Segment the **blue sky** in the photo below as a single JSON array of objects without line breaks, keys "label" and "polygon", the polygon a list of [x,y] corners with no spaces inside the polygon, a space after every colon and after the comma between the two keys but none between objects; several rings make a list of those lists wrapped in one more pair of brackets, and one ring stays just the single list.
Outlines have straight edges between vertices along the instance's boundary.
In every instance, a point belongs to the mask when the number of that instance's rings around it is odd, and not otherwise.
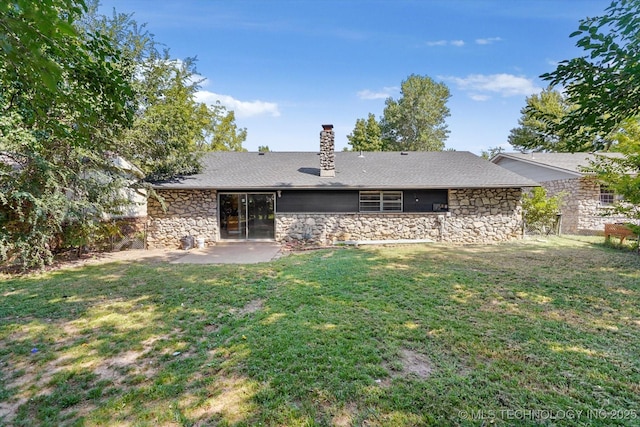
[{"label": "blue sky", "polygon": [[251,151],[267,144],[272,151],[318,151],[321,124],[332,123],[336,134],[336,150],[348,146],[347,136],[353,129],[356,121],[371,112],[380,118],[386,97],[399,98],[399,84],[411,74],[426,75],[450,88],[447,148],[479,154],[485,148],[499,146],[509,149],[507,141],[510,129],[516,127],[525,98],[547,86],[538,76],[554,69],[558,61],[583,54],[568,35],[577,30],[579,19],[603,14],[610,0],[346,0],[288,1],[274,0],[196,1],[102,0],[101,12],[109,15],[114,7],[117,12],[133,13],[138,23],[145,23],[157,41],[166,45],[174,58],[198,57],[197,70],[205,80],[197,99],[210,103],[220,100],[226,107],[235,111],[238,126],[247,128],[248,134],[244,147]]}]

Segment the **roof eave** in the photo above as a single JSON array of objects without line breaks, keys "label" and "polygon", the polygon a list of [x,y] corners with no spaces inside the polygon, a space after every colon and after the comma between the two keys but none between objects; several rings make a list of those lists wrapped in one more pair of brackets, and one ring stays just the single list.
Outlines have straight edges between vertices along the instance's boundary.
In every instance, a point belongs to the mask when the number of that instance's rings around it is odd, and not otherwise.
[{"label": "roof eave", "polygon": [[382,190],[386,189],[401,190],[428,189],[489,189],[512,188],[531,188],[539,186],[539,183],[508,183],[477,185],[462,185],[458,184],[444,185],[375,185],[296,185],[252,186],[192,186],[188,187],[182,186],[151,186],[157,190],[205,190],[228,191],[244,190],[263,191],[292,190]]},{"label": "roof eave", "polygon": [[577,177],[581,177],[587,175],[584,173],[578,172],[568,169],[550,165],[532,160],[526,159],[519,157],[515,157],[508,154],[504,154],[500,153],[490,160],[492,163],[497,164],[492,160],[496,160],[501,157],[506,158],[513,160],[520,161],[533,165],[546,168],[552,170],[561,172],[576,176]]}]

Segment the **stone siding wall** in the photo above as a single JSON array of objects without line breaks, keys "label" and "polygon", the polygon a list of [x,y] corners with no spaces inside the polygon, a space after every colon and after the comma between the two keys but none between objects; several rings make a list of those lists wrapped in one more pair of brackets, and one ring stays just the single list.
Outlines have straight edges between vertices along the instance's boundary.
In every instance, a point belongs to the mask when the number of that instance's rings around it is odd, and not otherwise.
[{"label": "stone siding wall", "polygon": [[459,243],[487,243],[522,238],[522,228],[521,189],[469,189],[469,190],[449,190],[449,214],[445,213],[308,213],[277,214],[276,219],[276,241],[290,241],[303,240],[311,243],[328,244],[338,241],[363,240],[426,239]]},{"label": "stone siding wall", "polygon": [[412,213],[402,214],[366,213],[299,213],[281,214],[276,215],[276,240],[285,242],[302,241],[320,244],[331,244],[335,242],[355,240],[427,239],[438,240],[440,225],[438,215],[432,214],[416,214]]},{"label": "stone siding wall", "polygon": [[[441,241],[459,243],[490,243],[522,238],[521,189],[464,189],[460,190],[449,190],[449,212],[405,213],[276,213],[276,240],[283,242],[302,240],[312,243],[321,244],[352,240],[390,240],[401,239]],[[148,211],[149,217],[148,248],[180,248],[180,238],[185,236],[204,237],[209,245],[218,240],[217,195],[214,190],[158,190],[159,195],[163,197],[167,208],[166,213],[155,199],[149,199]]]},{"label": "stone siding wall", "polygon": [[185,236],[201,237],[205,238],[205,243],[209,244],[216,241],[218,237],[217,194],[215,190],[156,190],[164,200],[166,207],[166,211],[163,210],[159,202],[153,198],[149,199],[148,207],[149,227],[148,231],[147,244],[150,249],[157,248],[179,248],[181,244],[181,238]]},{"label": "stone siding wall", "polygon": [[611,210],[606,206],[602,206],[600,202],[600,185],[596,180],[584,177],[575,179],[551,181],[543,183],[548,195],[552,196],[560,193],[564,193],[561,206],[562,218],[561,233],[568,234],[600,234],[604,232],[604,223],[628,222],[629,218],[606,215]]},{"label": "stone siding wall", "polygon": [[519,187],[510,189],[462,189],[449,191],[449,210],[452,216],[447,219],[447,225],[442,241],[460,243],[489,243],[520,239],[523,235],[522,202],[522,191]]},{"label": "stone siding wall", "polygon": [[[562,193],[561,210],[562,217],[561,219],[560,234],[578,234],[578,227],[580,215],[580,199],[586,197],[594,197],[590,194],[585,194],[585,191],[580,192],[580,181],[577,177],[576,179],[570,179],[550,181],[542,183],[542,187],[547,191],[547,196],[552,197]],[[599,198],[599,192],[597,197]]]}]

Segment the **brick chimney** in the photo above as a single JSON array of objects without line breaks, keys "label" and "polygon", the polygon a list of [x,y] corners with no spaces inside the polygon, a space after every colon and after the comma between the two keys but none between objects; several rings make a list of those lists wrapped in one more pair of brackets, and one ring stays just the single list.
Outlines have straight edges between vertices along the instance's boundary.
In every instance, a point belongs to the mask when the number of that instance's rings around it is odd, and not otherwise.
[{"label": "brick chimney", "polygon": [[332,124],[321,125],[323,129],[320,133],[320,177],[335,177],[335,137]]}]

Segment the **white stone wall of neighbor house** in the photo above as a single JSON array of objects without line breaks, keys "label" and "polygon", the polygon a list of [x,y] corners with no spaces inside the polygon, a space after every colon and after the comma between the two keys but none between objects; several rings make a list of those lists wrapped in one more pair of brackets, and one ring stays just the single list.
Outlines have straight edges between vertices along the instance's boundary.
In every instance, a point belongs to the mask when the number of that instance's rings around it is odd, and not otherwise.
[{"label": "white stone wall of neighbor house", "polygon": [[[580,197],[587,197],[584,191],[580,191],[580,178],[550,181],[542,183],[542,187],[547,191],[547,196],[552,197],[561,194],[561,215],[562,213],[560,234],[578,234],[578,229],[580,214]],[[593,195],[588,195],[588,197],[593,197]],[[597,196],[599,200],[599,192]]]},{"label": "white stone wall of neighbor house", "polygon": [[522,238],[521,189],[483,189],[481,190],[449,190],[449,203],[450,215],[441,212],[435,213],[302,213],[278,214],[276,220],[276,240],[285,242],[296,241],[304,241],[317,244],[330,244],[336,242],[352,240],[384,240],[407,239],[415,240],[424,239],[460,243],[484,243],[497,242]]},{"label": "white stone wall of neighbor house", "polygon": [[149,199],[148,207],[149,227],[148,231],[147,244],[150,249],[157,248],[180,248],[183,236],[204,237],[207,245],[216,241],[218,236],[217,211],[217,194],[215,190],[156,190],[164,200],[166,207],[166,211],[163,210],[159,202],[153,198]]},{"label": "white stone wall of neighbor house", "polygon": [[574,179],[543,182],[543,187],[547,189],[547,195],[552,196],[562,192],[564,193],[561,211],[562,215],[562,222],[561,233],[570,234],[600,234],[604,232],[604,223],[629,222],[627,217],[607,215],[610,211],[610,207],[602,206],[600,202],[600,187],[598,182],[593,179],[583,177]]}]

